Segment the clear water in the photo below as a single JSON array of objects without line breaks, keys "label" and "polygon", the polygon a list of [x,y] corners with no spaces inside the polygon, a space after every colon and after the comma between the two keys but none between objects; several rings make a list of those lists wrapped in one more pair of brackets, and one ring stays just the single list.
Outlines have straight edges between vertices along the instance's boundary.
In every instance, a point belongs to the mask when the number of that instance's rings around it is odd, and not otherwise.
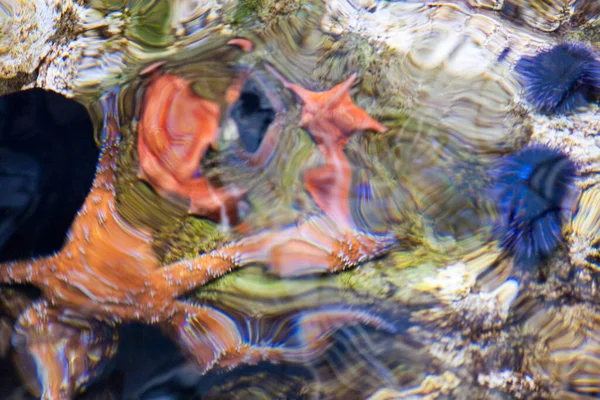
[{"label": "clear water", "polygon": [[[71,16],[85,29],[60,31],[65,42],[74,44],[76,74],[55,63],[49,67],[70,77],[58,83],[51,74],[41,75],[36,85],[65,93],[86,106],[95,124],[94,138],[101,149],[94,183],[61,248],[41,258],[19,253],[5,258],[26,260],[0,265],[3,362],[24,384],[6,398],[44,395],[48,398],[231,399],[593,398],[600,390],[597,298],[599,169],[597,86],[600,75],[593,36],[596,10],[590,1],[566,11],[561,2],[532,3],[456,2],[247,1],[215,3],[141,1],[91,1]],[[529,93],[552,98],[560,88],[535,55],[567,39],[591,48],[589,58],[570,71],[575,78],[560,103],[574,105],[566,115],[541,113]],[[11,207],[5,220],[11,223],[21,208]],[[529,57],[528,70],[515,67]],[[1,172],[13,183],[11,168]],[[28,198],[14,203],[28,207]]]}]

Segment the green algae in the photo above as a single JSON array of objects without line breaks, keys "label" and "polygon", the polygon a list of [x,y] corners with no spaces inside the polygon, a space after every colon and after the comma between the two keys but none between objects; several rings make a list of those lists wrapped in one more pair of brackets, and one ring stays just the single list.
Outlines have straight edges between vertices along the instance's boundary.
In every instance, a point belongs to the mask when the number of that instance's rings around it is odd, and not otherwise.
[{"label": "green algae", "polygon": [[172,12],[172,2],[169,0],[135,0],[131,1],[123,0],[93,0],[90,4],[91,7],[107,15],[112,14],[119,17],[124,23],[124,36],[128,39],[134,41],[142,46],[150,48],[164,48],[173,44],[175,39],[170,30],[170,24]]},{"label": "green algae", "polygon": [[240,25],[245,22],[246,22],[249,17],[254,16],[259,13],[262,8],[264,1],[262,0],[243,0],[239,1],[237,6],[234,10],[231,17],[233,25]]},{"label": "green algae", "polygon": [[[282,19],[293,17],[300,11],[305,9],[308,2],[304,0],[243,0],[235,2],[233,8],[227,8],[225,13],[224,22],[231,24],[233,28],[255,29],[259,24],[269,25],[276,23]],[[310,5],[315,7],[315,4]]]},{"label": "green algae", "polygon": [[170,32],[170,22],[172,9],[170,0],[137,0],[132,3],[128,11],[130,15],[131,26],[127,28],[125,36],[130,39],[149,47],[167,47],[174,43],[174,37]]}]

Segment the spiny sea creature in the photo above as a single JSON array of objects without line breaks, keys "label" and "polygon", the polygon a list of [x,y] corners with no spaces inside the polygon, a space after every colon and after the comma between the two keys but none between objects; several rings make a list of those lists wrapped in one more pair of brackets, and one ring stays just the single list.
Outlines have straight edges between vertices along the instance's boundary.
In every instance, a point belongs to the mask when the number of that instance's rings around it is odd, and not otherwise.
[{"label": "spiny sea creature", "polygon": [[[395,328],[376,315],[358,308],[338,306],[294,312],[284,320],[272,322],[264,330],[273,333],[293,327],[286,338],[271,338],[263,332],[244,335],[236,320],[216,308],[180,300],[179,297],[237,268],[256,263],[268,266],[279,276],[293,276],[313,272],[332,272],[350,268],[386,252],[394,241],[393,237],[382,237],[355,230],[350,216],[339,212],[348,206],[325,203],[324,213],[279,231],[270,231],[246,237],[190,259],[184,259],[161,268],[152,244],[151,232],[146,227],[131,225],[119,212],[115,201],[116,160],[121,138],[114,92],[105,100],[107,107],[104,123],[103,146],[92,189],[71,228],[65,245],[60,252],[45,258],[0,265],[0,284],[32,284],[41,289],[43,297],[22,313],[16,324],[13,342],[21,361],[32,359],[37,369],[42,399],[68,399],[92,380],[116,350],[116,325],[126,322],[157,324],[174,338],[203,372],[215,367],[231,369],[239,365],[264,361],[302,363],[315,359],[327,349],[330,336],[341,326],[361,324],[393,332]],[[148,121],[159,120],[176,105],[190,111],[183,126],[179,120],[167,125],[169,137],[183,137],[189,142],[203,145],[191,147],[201,154],[214,138],[216,126],[195,130],[207,116],[196,113],[202,98],[187,92],[187,85],[175,76],[161,75],[151,85],[161,85],[163,98],[159,109],[152,103],[142,104],[144,137],[141,158],[149,156],[149,149],[159,149],[151,155],[161,156],[151,162],[141,162],[146,173],[157,165],[163,168],[154,178],[173,172],[169,167],[183,161],[193,165],[198,159],[198,153],[181,159],[172,147],[180,142],[165,140],[163,124],[149,126]],[[326,101],[329,91],[320,94],[331,107],[331,114],[316,114],[313,126],[325,126],[326,120],[334,139],[371,126],[383,128],[374,121],[356,118],[367,114],[352,103],[342,102],[347,113],[334,108],[337,103]],[[335,160],[334,167],[345,161],[342,150],[345,140],[328,141],[323,137],[324,147]],[[350,168],[334,169],[334,177],[345,183],[350,179]],[[346,201],[350,193],[344,192],[334,199]],[[345,97],[352,79],[343,85]],[[175,164],[163,163],[167,159]]]},{"label": "spiny sea creature", "polygon": [[524,57],[519,60],[516,69],[522,79],[526,100],[538,111],[544,114],[565,114],[586,106],[600,97],[600,62],[592,50],[583,44],[565,42],[543,51],[534,56]]},{"label": "spiny sea creature", "polygon": [[[189,213],[218,220],[225,219],[235,222],[237,218],[237,203],[243,193],[238,190],[215,188],[200,172],[198,165],[208,149],[215,146],[218,138],[218,125],[220,117],[220,106],[215,102],[197,96],[190,87],[190,83],[176,75],[156,74],[151,78],[151,82],[144,95],[144,103],[148,105],[143,110],[139,124],[138,149],[140,160],[139,177],[148,182],[160,194],[165,197],[175,194],[190,201]],[[239,96],[239,90],[233,85],[228,103],[234,103]]]},{"label": "spiny sea creature", "polygon": [[532,146],[516,152],[500,160],[494,168],[492,174],[495,180],[492,194],[498,205],[500,216],[496,226],[496,232],[501,242],[501,246],[519,262],[532,263],[549,255],[558,245],[562,237],[563,222],[570,214],[574,199],[574,183],[577,173],[577,166],[566,154],[557,149],[541,146]]}]

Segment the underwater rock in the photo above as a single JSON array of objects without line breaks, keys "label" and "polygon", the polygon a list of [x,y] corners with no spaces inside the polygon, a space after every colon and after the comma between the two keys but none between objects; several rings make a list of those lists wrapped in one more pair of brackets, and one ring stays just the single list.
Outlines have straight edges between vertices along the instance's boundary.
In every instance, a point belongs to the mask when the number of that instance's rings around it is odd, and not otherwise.
[{"label": "underwater rock", "polygon": [[596,398],[600,384],[600,341],[597,334],[600,321],[597,307],[585,304],[573,305],[551,306],[535,313],[522,325],[523,332],[528,338],[524,350],[526,354],[524,368],[531,377],[545,387],[549,398],[574,399],[589,399]]},{"label": "underwater rock", "polygon": [[[65,4],[53,24],[31,27],[36,45],[8,51],[11,73],[2,72],[0,94],[32,85],[59,91],[91,107],[99,143],[109,133],[122,135],[111,160],[103,162],[99,186],[108,185],[109,207],[97,208],[92,196],[77,225],[76,244],[83,246],[85,266],[99,266],[100,279],[125,270],[151,253],[157,266],[147,276],[162,276],[168,283],[140,302],[120,278],[113,296],[98,295],[98,300],[122,306],[114,313],[143,311],[152,324],[160,317],[150,312],[173,302],[186,307],[185,313],[161,319],[174,339],[188,344],[189,357],[205,369],[169,367],[157,384],[155,395],[199,394],[209,398],[287,397],[334,398],[562,398],[597,395],[597,284],[597,186],[600,182],[600,120],[595,103],[576,115],[546,115],[521,98],[522,60],[532,60],[592,19],[590,1],[457,0],[444,2],[422,1],[140,1],[95,0]],[[138,179],[140,118],[147,105],[140,102],[149,77],[167,72],[186,82],[184,87],[220,110],[211,147],[201,159],[188,160],[192,178],[201,173],[218,187],[238,185],[248,189],[248,204],[239,225],[227,229],[169,202]],[[303,123],[305,104],[282,86],[298,85],[317,96],[346,80],[345,95],[387,132],[348,132],[347,142],[335,143],[319,126]],[[253,128],[250,141],[238,140],[245,128],[239,122],[245,101],[231,109],[225,96],[233,74],[252,75],[275,113],[260,97],[260,111],[244,121]],[[95,248],[85,241],[103,233],[107,222],[144,242],[137,248],[103,264],[91,260]],[[87,333],[111,353],[116,339],[92,317]],[[168,145],[159,139],[152,144],[177,152],[178,137],[193,134],[174,122]],[[547,267],[537,274],[515,266],[534,255],[546,257]],[[323,260],[336,260],[326,266],[345,270],[296,278],[277,276],[274,272],[325,271]],[[63,325],[55,309],[44,309],[52,329],[77,330]],[[87,285],[85,267],[69,280],[88,291],[101,284]],[[583,192],[574,218],[570,222],[570,190]],[[345,223],[363,235],[352,241],[338,234]],[[63,307],[75,313],[89,317],[89,310],[76,301]],[[3,316],[0,337],[5,339],[15,316]],[[40,326],[18,324],[21,339]],[[75,367],[86,357],[83,353],[70,352]],[[271,268],[272,254],[290,262]],[[242,360],[256,365],[230,372]],[[39,330],[31,336],[40,347],[44,338]],[[495,236],[491,222],[499,212],[500,222]],[[558,110],[562,103],[551,96],[550,109]],[[382,244],[381,251],[370,252],[367,243]],[[330,188],[344,188],[344,193],[325,196]],[[78,371],[60,371],[73,382]],[[559,250],[566,232],[569,252]],[[83,292],[68,291],[76,300],[86,296]],[[327,204],[328,199],[347,200],[347,204]],[[490,185],[499,190],[492,196],[486,191]],[[20,351],[27,352],[23,341],[16,341]],[[15,57],[22,49],[32,57]],[[495,169],[497,174],[493,180],[485,172]],[[204,372],[214,366],[223,374]],[[88,210],[101,211],[95,220]],[[232,39],[245,45],[227,46]],[[132,374],[129,382],[144,380]],[[72,384],[73,393],[85,387]],[[39,0],[44,11],[50,2]]]},{"label": "underwater rock", "polygon": [[583,8],[586,3],[592,3],[588,0],[581,1],[573,0],[553,0],[549,1],[537,0],[468,0],[468,3],[473,6],[495,11],[503,17],[520,24],[526,24],[532,27],[543,31],[552,32],[556,31],[576,13],[579,8]]},{"label": "underwater rock", "polygon": [[2,33],[0,37],[0,94],[35,87],[56,91],[69,97],[76,96],[83,98],[97,97],[104,91],[131,79],[147,64],[174,53],[174,47],[186,47],[190,50],[208,34],[223,29],[218,24],[217,12],[222,5],[217,2],[171,2],[167,0],[153,2],[149,5],[143,0],[137,0],[133,2],[94,0],[86,8],[76,1],[41,0],[34,3],[15,0],[3,0],[0,15]]},{"label": "underwater rock", "polygon": [[14,78],[20,74],[26,76],[31,74],[38,68],[40,63],[52,49],[52,37],[55,33],[56,28],[64,13],[72,7],[72,2],[51,1],[25,2],[17,0],[3,0],[0,10],[0,76],[4,79]]},{"label": "underwater rock", "polygon": [[600,269],[600,186],[595,186],[586,190],[581,197],[577,206],[577,209],[572,222],[571,233],[569,237],[569,249],[571,262],[580,267],[596,270]]}]

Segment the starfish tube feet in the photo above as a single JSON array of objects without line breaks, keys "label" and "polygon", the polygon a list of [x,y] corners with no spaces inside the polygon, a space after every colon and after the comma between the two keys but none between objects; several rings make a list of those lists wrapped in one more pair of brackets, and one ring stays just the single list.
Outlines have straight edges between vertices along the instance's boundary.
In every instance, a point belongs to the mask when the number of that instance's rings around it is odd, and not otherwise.
[{"label": "starfish tube feet", "polygon": [[33,267],[33,262],[27,261],[23,261],[19,262],[11,262],[0,265],[0,283],[5,284],[20,284],[33,283],[33,281],[37,272]]},{"label": "starfish tube feet", "polygon": [[280,277],[294,277],[318,273],[332,273],[355,267],[361,263],[382,255],[387,251],[394,241],[392,237],[383,237],[379,238],[359,233],[349,233],[336,239],[335,244],[329,247],[322,243],[301,239],[291,239],[274,247],[271,252],[271,261],[268,269]]}]

